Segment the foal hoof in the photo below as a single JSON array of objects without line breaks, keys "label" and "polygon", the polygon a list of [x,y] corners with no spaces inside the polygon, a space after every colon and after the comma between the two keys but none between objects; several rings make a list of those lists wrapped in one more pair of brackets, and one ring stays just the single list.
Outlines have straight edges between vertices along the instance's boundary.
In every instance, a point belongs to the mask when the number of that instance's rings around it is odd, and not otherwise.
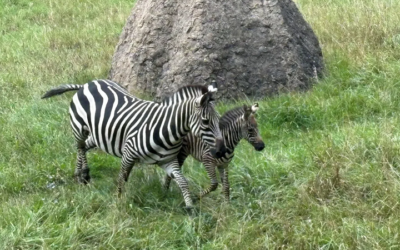
[{"label": "foal hoof", "polygon": [[91,179],[89,172],[91,171],[88,169],[84,169],[82,172],[82,180],[84,185],[85,183],[85,185],[90,183],[90,179]]},{"label": "foal hoof", "polygon": [[91,179],[89,175],[85,176],[85,174],[82,179],[82,183],[85,185],[89,184]]},{"label": "foal hoof", "polygon": [[80,175],[75,175],[74,177],[75,181],[79,184],[82,184],[83,182],[83,181]]},{"label": "foal hoof", "polygon": [[194,196],[192,199],[193,203],[196,203],[200,201],[201,197],[199,196]]},{"label": "foal hoof", "polygon": [[196,216],[197,214],[197,212],[195,208],[193,207],[189,207],[187,206],[186,205],[185,210],[189,216]]},{"label": "foal hoof", "polygon": [[116,194],[118,198],[122,198],[122,189],[119,189],[119,187]]}]

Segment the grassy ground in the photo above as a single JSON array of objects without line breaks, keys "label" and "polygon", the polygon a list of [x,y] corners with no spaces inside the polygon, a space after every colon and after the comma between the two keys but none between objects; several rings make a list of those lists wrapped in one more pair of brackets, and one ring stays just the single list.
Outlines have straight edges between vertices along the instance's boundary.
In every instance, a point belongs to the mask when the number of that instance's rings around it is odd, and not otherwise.
[{"label": "grassy ground", "polygon": [[[131,0],[106,0],[100,1],[78,0],[59,1],[47,0],[0,0],[0,249],[11,249],[214,249],[399,249],[400,213],[400,127],[400,30],[399,1],[383,0],[295,0],[300,9],[319,37],[327,65],[327,75],[308,93],[287,94],[262,101],[258,121],[267,146],[263,152],[256,152],[246,143],[241,144],[231,167],[230,176],[233,200],[226,205],[219,190],[197,204],[199,215],[192,219],[183,212],[183,200],[176,184],[168,194],[163,193],[159,182],[164,173],[155,167],[139,167],[132,172],[125,197],[119,199],[115,197],[119,160],[99,152],[88,154],[94,183],[85,187],[77,185],[72,179],[75,162],[75,149],[67,114],[71,93],[45,102],[39,97],[51,87],[67,82],[80,83],[107,76],[113,52],[123,25],[133,5]],[[188,161],[184,170],[194,194],[208,184],[208,178],[197,162]],[[236,104],[222,105],[218,109],[223,112]]]}]

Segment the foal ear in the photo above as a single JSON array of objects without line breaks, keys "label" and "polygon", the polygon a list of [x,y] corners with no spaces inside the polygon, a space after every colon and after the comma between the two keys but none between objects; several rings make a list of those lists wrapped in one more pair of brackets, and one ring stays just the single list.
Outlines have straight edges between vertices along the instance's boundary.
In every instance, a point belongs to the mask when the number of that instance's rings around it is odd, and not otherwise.
[{"label": "foal ear", "polygon": [[251,107],[252,113],[255,114],[259,108],[259,107],[258,103],[254,103]]},{"label": "foal ear", "polygon": [[252,110],[252,108],[246,105],[243,106],[244,110],[244,119],[247,121],[252,113],[253,113]]}]

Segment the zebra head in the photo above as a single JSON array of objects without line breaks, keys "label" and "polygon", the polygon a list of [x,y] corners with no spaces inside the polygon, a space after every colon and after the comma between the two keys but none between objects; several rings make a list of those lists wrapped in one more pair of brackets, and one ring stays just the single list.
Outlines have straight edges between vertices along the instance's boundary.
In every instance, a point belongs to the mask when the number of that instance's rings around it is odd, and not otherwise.
[{"label": "zebra head", "polygon": [[243,138],[247,140],[250,144],[252,144],[255,149],[255,150],[260,151],[264,149],[265,145],[260,135],[258,128],[257,122],[255,118],[255,115],[259,107],[257,102],[250,107],[245,105],[244,106],[244,114],[243,119],[244,117],[244,122],[242,125],[242,134]]},{"label": "zebra head", "polygon": [[214,157],[219,158],[225,155],[226,149],[222,135],[220,130],[219,123],[220,115],[215,109],[215,105],[214,100],[212,94],[218,90],[214,86],[210,85],[205,93],[201,96],[196,99],[195,110],[194,114],[191,117],[190,122],[191,132],[212,148],[211,151]]}]

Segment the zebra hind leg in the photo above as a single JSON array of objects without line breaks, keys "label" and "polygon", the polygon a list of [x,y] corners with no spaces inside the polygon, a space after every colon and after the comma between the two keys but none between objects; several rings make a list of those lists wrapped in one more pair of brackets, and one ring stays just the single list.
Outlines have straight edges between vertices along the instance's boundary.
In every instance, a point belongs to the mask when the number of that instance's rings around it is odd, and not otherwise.
[{"label": "zebra hind leg", "polygon": [[84,183],[86,184],[90,183],[90,178],[91,180],[90,173],[90,169],[87,163],[86,156],[86,152],[96,147],[96,145],[93,140],[92,137],[89,137],[85,142],[85,152],[82,163],[82,178]]},{"label": "zebra hind leg", "polygon": [[121,196],[122,192],[125,182],[127,182],[131,171],[134,165],[134,159],[128,156],[129,153],[125,153],[122,158],[121,163],[121,167],[119,175],[118,184],[118,196]]},{"label": "zebra hind leg", "polygon": [[81,175],[81,179],[85,185],[89,183],[90,181],[90,176],[89,174],[90,170],[87,163],[86,152],[88,151],[84,150],[82,157],[82,166]]},{"label": "zebra hind leg", "polygon": [[82,183],[87,184],[87,181],[84,179],[83,174],[83,169],[87,169],[88,170],[86,155],[86,151],[84,145],[84,143],[80,142],[78,142],[77,145],[77,162],[75,170],[74,175],[75,178],[78,183]]},{"label": "zebra hind leg", "polygon": [[86,154],[87,151],[85,142],[88,137],[90,133],[87,127],[83,125],[83,130],[81,131],[74,131],[75,138],[77,143],[77,161],[76,168],[74,173],[75,179],[76,179],[78,183],[82,183],[86,184],[90,181],[89,170],[87,163]]},{"label": "zebra hind leg", "polygon": [[76,167],[74,172],[74,176],[75,180],[79,183],[82,183],[82,159],[84,155],[84,150],[78,146],[77,151],[77,160]]},{"label": "zebra hind leg", "polygon": [[86,156],[86,151],[84,155],[84,160],[82,162],[82,180],[84,184],[86,184],[90,183],[90,178],[91,180],[90,173],[89,175],[90,170],[87,163]]}]

